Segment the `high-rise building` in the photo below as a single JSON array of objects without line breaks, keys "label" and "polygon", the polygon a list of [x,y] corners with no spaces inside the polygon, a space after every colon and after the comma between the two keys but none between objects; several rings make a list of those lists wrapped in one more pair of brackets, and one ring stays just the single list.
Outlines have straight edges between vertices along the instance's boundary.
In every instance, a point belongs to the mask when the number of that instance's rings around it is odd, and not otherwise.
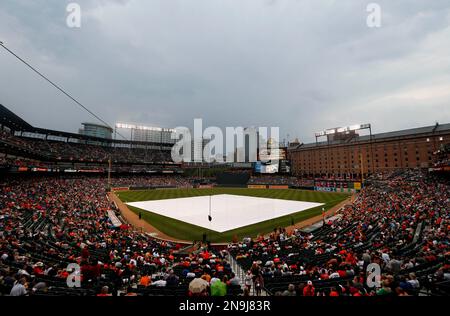
[{"label": "high-rise building", "polygon": [[175,133],[173,129],[154,127],[148,127],[144,129],[133,129],[133,141],[147,142],[158,143],[164,143],[166,144],[175,143],[176,139],[172,139],[172,135]]},{"label": "high-rise building", "polygon": [[102,138],[107,139],[112,139],[112,137],[113,129],[107,126],[94,123],[82,123],[83,127],[79,129],[79,134],[87,136]]},{"label": "high-rise building", "polygon": [[131,139],[132,141],[152,143],[165,144],[174,144],[177,140],[173,137],[175,134],[175,129],[149,126],[142,126],[133,124],[123,123],[116,123],[116,129],[123,129],[130,130],[131,134]]}]

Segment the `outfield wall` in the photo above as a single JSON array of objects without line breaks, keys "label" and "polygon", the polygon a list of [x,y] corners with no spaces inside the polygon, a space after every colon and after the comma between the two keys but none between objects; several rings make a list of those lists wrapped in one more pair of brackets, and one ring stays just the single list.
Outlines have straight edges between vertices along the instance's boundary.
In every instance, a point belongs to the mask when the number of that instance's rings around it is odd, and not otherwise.
[{"label": "outfield wall", "polygon": [[247,188],[252,189],[266,189],[267,187],[267,185],[247,185]]},{"label": "outfield wall", "polygon": [[113,191],[141,191],[146,190],[165,189],[174,189],[179,188],[176,186],[132,186],[128,187],[114,187],[110,189]]},{"label": "outfield wall", "polygon": [[295,189],[310,190],[314,190],[314,187],[300,187],[285,185],[281,185],[263,184],[252,184],[245,186],[250,189],[283,189],[281,190],[290,189]]}]

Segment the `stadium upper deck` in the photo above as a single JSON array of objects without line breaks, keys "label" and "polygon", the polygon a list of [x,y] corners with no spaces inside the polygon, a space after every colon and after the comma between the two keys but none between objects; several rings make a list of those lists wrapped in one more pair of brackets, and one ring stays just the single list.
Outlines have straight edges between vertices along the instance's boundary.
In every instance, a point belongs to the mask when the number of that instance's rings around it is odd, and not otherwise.
[{"label": "stadium upper deck", "polygon": [[174,165],[171,159],[170,151],[172,144],[149,142],[139,142],[127,140],[121,140],[107,139],[78,134],[39,128],[31,125],[2,105],[0,105],[0,165],[24,167],[39,167],[44,166],[54,168],[63,168],[88,167],[92,169],[107,168],[110,160],[117,167],[126,167],[132,165],[139,165],[143,168],[148,165],[157,165],[161,167]]}]

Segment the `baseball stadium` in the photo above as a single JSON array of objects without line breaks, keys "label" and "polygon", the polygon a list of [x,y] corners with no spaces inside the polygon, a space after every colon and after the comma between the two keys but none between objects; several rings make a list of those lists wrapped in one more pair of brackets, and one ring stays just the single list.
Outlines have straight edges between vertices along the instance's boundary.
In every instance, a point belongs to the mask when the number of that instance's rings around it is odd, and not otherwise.
[{"label": "baseball stadium", "polygon": [[[327,151],[328,143],[300,144],[294,142],[281,150],[278,172],[266,174],[254,163],[188,163],[176,164],[170,161],[170,144],[107,139],[34,127],[4,106],[0,106],[2,132],[1,145],[2,267],[8,271],[18,269],[20,275],[34,284],[45,284],[44,288],[35,290],[32,295],[94,295],[106,288],[122,293],[131,291],[137,295],[196,295],[191,284],[195,278],[214,278],[227,280],[227,295],[277,295],[286,291],[302,291],[308,296],[308,289],[327,294],[342,291],[353,291],[352,295],[368,295],[382,291],[384,287],[370,289],[361,280],[362,286],[348,286],[364,276],[366,266],[374,262],[381,262],[383,275],[394,275],[396,282],[406,282],[412,286],[405,291],[412,295],[445,295],[448,258],[446,248],[449,202],[448,166],[450,129],[448,124],[374,135],[371,140],[354,132],[334,139],[332,143],[336,150],[360,152],[371,147],[384,149],[386,145],[406,152],[411,146],[414,164],[409,168],[393,166],[395,153],[387,160],[393,162],[371,172],[370,157],[366,169],[357,166],[342,172],[324,167],[320,172],[306,175],[302,167],[316,162],[295,163],[315,156],[308,151]],[[82,287],[66,287],[69,263],[80,263],[82,268]],[[5,281],[2,288],[3,295],[13,290]],[[115,276],[122,275],[120,285],[114,284]],[[132,274],[136,282],[126,281]],[[208,286],[203,291],[214,290]]]},{"label": "baseball stadium", "polygon": [[[76,15],[61,28],[44,28],[38,44],[27,40],[42,20],[21,18],[36,4],[8,4],[0,15],[0,234],[0,296],[64,297],[121,296],[186,298],[269,299],[276,297],[294,297],[300,301],[309,297],[372,297],[386,301],[393,297],[446,297],[450,295],[450,123],[447,72],[425,82],[414,81],[418,64],[428,68],[427,75],[441,70],[435,65],[448,59],[448,50],[437,38],[449,30],[450,6],[416,10],[428,13],[404,19],[425,29],[428,24],[417,21],[435,13],[447,27],[438,32],[436,27],[412,56],[391,60],[400,51],[365,51],[359,32],[348,42],[347,37],[333,36],[289,5],[288,11],[277,1],[265,4],[257,12],[274,23],[269,25],[258,15],[239,19],[231,7],[215,11],[214,1],[202,8],[218,15],[190,20],[185,13],[192,9],[181,4],[169,8],[161,3],[160,14],[180,15],[180,25],[197,36],[177,37],[181,26],[168,25],[153,12],[148,22],[134,0],[111,4],[90,0],[69,8],[88,10],[81,27],[76,26]],[[205,159],[217,137],[209,135],[184,141],[183,160],[174,159],[179,129],[159,126],[179,126],[203,115],[212,123],[245,125],[231,149],[214,147],[214,159]],[[300,33],[312,46],[290,47],[296,11],[320,37],[327,37],[327,44]],[[120,11],[144,23],[159,23],[152,44],[130,20],[126,28],[111,28]],[[266,123],[299,136],[278,137],[256,134],[257,148],[252,148],[249,130]],[[318,13],[333,29],[350,32],[361,19],[351,19],[341,28]],[[395,31],[384,33],[384,23],[378,34],[396,48]],[[397,8],[385,3],[380,7],[393,10],[386,23],[398,17]],[[304,52],[303,62],[295,59],[291,53]],[[42,12],[51,16],[58,3]],[[264,31],[248,38],[237,34]],[[222,27],[226,21],[241,31]],[[210,35],[216,31],[224,35],[220,40]],[[308,14],[319,11],[313,4]],[[366,80],[368,67],[374,75]],[[208,47],[204,53],[193,48]],[[321,63],[329,68],[320,73]],[[434,59],[436,52],[447,53]],[[377,89],[369,88],[376,81]]]}]

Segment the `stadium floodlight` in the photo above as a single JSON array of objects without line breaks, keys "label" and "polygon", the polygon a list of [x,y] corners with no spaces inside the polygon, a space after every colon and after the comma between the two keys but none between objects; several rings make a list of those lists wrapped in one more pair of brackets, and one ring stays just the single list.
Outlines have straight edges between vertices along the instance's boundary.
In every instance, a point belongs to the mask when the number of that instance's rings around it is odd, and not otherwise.
[{"label": "stadium floodlight", "polygon": [[353,131],[365,129],[370,129],[371,131],[371,125],[372,124],[369,123],[365,124],[356,124],[344,127],[335,128],[329,129],[315,133],[316,141],[317,143],[317,139],[324,136],[328,136],[330,135],[347,133],[351,131]]},{"label": "stadium floodlight", "polygon": [[352,125],[348,127],[348,130],[351,131],[362,129],[361,128],[362,125],[358,124],[354,125]]},{"label": "stadium floodlight", "polygon": [[136,129],[136,125],[125,123],[116,123],[116,128],[125,129]]},{"label": "stadium floodlight", "polygon": [[355,124],[350,126],[338,128],[337,131],[339,133],[344,133],[346,132],[359,130],[363,129],[367,129],[371,127],[371,125],[369,124]]},{"label": "stadium floodlight", "polygon": [[126,123],[116,123],[116,128],[124,129],[141,130],[146,130],[164,132],[170,132],[174,133],[175,131],[175,129],[147,126],[138,125]]},{"label": "stadium floodlight", "polygon": [[323,131],[319,131],[321,132],[316,132],[315,135],[316,137],[320,137],[325,135],[325,132]]},{"label": "stadium floodlight", "polygon": [[162,129],[158,127],[142,126],[137,126],[133,129],[140,130],[148,130],[157,131],[161,131]]},{"label": "stadium floodlight", "polygon": [[369,129],[371,128],[371,124],[356,124],[348,126],[345,127],[333,128],[318,132],[315,133],[315,137],[318,138],[324,136],[331,135],[339,133],[343,133],[362,129]]}]

